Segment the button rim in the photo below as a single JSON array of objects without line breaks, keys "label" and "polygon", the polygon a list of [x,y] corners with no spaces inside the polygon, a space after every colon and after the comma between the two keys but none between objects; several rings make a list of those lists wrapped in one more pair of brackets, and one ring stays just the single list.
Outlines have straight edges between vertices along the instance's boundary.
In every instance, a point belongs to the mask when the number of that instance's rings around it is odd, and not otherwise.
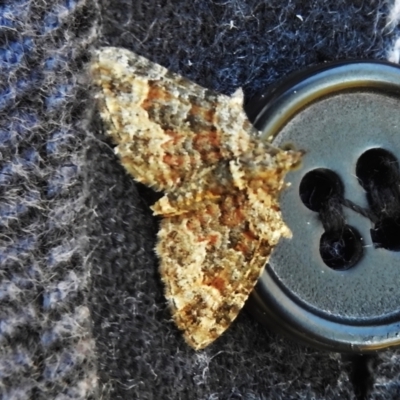
[{"label": "button rim", "polygon": [[[291,119],[310,104],[330,95],[351,90],[363,89],[395,94],[400,97],[400,65],[382,61],[356,60],[354,61],[341,61],[315,66],[291,75],[275,84],[245,105],[245,110],[250,120],[261,133],[260,138],[271,142]],[[359,324],[344,323],[325,319],[293,300],[280,285],[271,268],[267,264],[246,304],[246,309],[260,321],[276,330],[289,336],[305,344],[324,350],[348,353],[368,353],[395,346],[400,346],[400,321],[387,321],[381,324],[375,322]]]}]

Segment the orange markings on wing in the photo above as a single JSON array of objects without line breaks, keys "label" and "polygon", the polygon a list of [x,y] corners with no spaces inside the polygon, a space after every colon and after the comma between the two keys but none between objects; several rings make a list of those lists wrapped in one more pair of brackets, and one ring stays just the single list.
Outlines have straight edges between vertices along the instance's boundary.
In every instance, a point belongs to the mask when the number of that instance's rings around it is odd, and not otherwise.
[{"label": "orange markings on wing", "polygon": [[221,145],[220,136],[217,131],[209,130],[211,131],[201,132],[196,135],[193,140],[193,147],[200,153],[202,161],[209,163],[215,163],[219,161],[222,157],[221,150]]},{"label": "orange markings on wing", "polygon": [[197,105],[193,104],[192,105],[190,110],[190,114],[198,118],[200,117],[201,118],[209,123],[213,123],[214,121],[215,112],[214,108],[206,109]]},{"label": "orange markings on wing", "polygon": [[143,102],[141,106],[146,110],[148,110],[154,103],[155,102],[168,102],[171,98],[172,97],[170,93],[156,83],[151,81],[149,81],[149,88],[148,93],[146,98]]},{"label": "orange markings on wing", "polygon": [[219,276],[214,276],[207,280],[207,278],[204,282],[206,285],[211,286],[215,288],[220,292],[222,293],[225,290],[226,286],[226,279],[223,278]]},{"label": "orange markings on wing", "polygon": [[235,247],[234,247],[236,251],[238,251],[242,253],[246,260],[250,258],[253,254],[254,248],[254,242],[252,241],[248,241],[244,240],[237,243],[236,243]]},{"label": "orange markings on wing", "polygon": [[249,230],[247,230],[243,232],[243,236],[248,240],[254,241],[255,240],[259,240],[259,237],[254,234],[255,233]]},{"label": "orange markings on wing", "polygon": [[182,167],[185,163],[186,162],[185,157],[181,155],[177,155],[169,154],[168,153],[163,156],[163,162],[168,165],[168,166],[177,168],[178,167]]},{"label": "orange markings on wing", "polygon": [[172,138],[164,143],[163,143],[162,147],[166,149],[171,146],[175,146],[182,142],[185,136],[175,131],[170,129],[166,129],[165,132],[165,134],[169,137],[171,137]]}]

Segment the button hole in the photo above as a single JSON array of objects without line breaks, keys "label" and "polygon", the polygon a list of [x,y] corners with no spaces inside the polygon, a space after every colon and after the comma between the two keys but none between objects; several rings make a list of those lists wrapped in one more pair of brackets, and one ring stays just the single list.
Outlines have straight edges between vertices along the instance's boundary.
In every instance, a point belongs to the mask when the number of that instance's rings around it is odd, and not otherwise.
[{"label": "button hole", "polygon": [[361,258],[363,254],[363,239],[356,229],[346,224],[343,212],[344,196],[344,186],[338,175],[333,171],[328,169],[318,168],[307,173],[303,178],[300,184],[299,191],[300,198],[305,206],[311,210],[317,212],[325,231],[321,237],[319,249],[322,260],[329,267],[335,270],[346,270],[354,266]]},{"label": "button hole", "polygon": [[395,183],[399,184],[400,172],[398,161],[395,156],[387,150],[380,148],[374,148],[363,153],[358,159],[356,167],[356,175],[361,185],[367,192],[371,192],[375,190],[393,186]]},{"label": "button hole", "polygon": [[383,248],[390,251],[400,251],[400,170],[397,158],[390,152],[381,148],[374,148],[363,153],[359,158],[356,167],[356,175],[360,184],[366,192],[367,201],[372,212],[376,217],[372,220],[375,226],[370,232],[372,241],[377,248]]},{"label": "button hole", "polygon": [[371,238],[376,248],[383,248],[390,251],[400,251],[400,216],[396,216],[394,217],[384,218],[378,221],[375,225],[374,229],[371,229]]},{"label": "button hole", "polygon": [[304,205],[312,211],[319,212],[330,199],[334,197],[341,198],[343,197],[344,187],[338,175],[334,172],[328,169],[318,168],[307,173],[303,178],[300,184],[299,191],[300,197]]},{"label": "button hole", "polygon": [[346,270],[357,264],[361,259],[363,252],[363,241],[361,236],[356,229],[346,224],[343,229],[339,232],[332,231],[324,232],[320,240],[320,254],[322,259],[327,266],[335,270]]}]

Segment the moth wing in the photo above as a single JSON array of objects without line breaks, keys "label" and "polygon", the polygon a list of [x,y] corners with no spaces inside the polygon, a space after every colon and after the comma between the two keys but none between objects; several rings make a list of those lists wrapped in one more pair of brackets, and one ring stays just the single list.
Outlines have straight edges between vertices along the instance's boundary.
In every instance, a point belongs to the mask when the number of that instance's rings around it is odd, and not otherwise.
[{"label": "moth wing", "polygon": [[196,350],[207,346],[223,333],[237,316],[257,281],[272,249],[272,243],[257,234],[257,227],[251,227],[246,219],[249,212],[245,194],[241,193],[234,195],[229,195],[219,201],[206,201],[197,204],[195,209],[188,212],[162,219],[157,250],[160,259],[160,272],[165,285],[166,297],[170,304],[175,322],[182,331],[187,342]]},{"label": "moth wing", "polygon": [[160,271],[176,324],[182,329],[187,342],[196,349],[204,348],[224,332],[236,317],[253,288],[273,248],[281,236],[288,236],[290,232],[281,219],[278,201],[278,195],[283,186],[283,176],[293,166],[299,155],[279,151],[261,143],[243,111],[243,94],[239,91],[230,97],[213,93],[127,50],[114,48],[103,48],[98,51],[92,69],[95,82],[101,89],[99,95],[101,115],[114,142],[122,163],[136,180],[167,193],[153,207],[155,213],[163,216],[157,249],[160,260]]},{"label": "moth wing", "polygon": [[120,157],[122,163],[135,179],[157,190],[174,190],[194,178],[199,170],[215,167],[222,160],[237,157],[251,146],[251,133],[255,133],[243,110],[243,93],[239,90],[231,97],[215,93],[169,71],[165,68],[127,50],[111,47],[97,50],[92,67],[92,73],[95,83],[100,89],[98,96],[101,115],[107,131],[117,146],[115,150]]}]

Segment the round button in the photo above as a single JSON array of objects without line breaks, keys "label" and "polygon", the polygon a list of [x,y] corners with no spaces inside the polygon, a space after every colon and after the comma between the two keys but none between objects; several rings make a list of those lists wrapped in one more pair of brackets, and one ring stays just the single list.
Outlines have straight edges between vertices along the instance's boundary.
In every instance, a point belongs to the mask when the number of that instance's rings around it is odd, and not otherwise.
[{"label": "round button", "polygon": [[286,180],[291,184],[282,194],[280,200],[282,216],[292,232],[292,239],[280,239],[247,304],[247,309],[263,322],[304,342],[330,351],[351,352],[368,352],[400,344],[400,93],[400,67],[388,63],[360,61],[329,64],[304,71],[290,77],[256,98],[246,106],[246,111],[264,139],[278,146],[292,145],[304,151],[302,167],[288,174]]}]

